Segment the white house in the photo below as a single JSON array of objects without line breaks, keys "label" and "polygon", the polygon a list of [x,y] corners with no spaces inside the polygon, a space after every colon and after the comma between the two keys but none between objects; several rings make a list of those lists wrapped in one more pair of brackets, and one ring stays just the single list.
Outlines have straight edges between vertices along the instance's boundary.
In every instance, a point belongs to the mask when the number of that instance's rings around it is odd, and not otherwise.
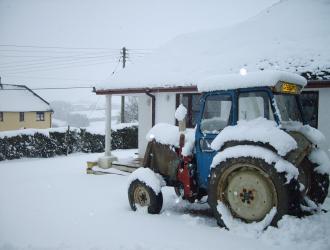
[{"label": "white house", "polygon": [[[238,73],[243,67],[247,72],[265,70],[281,70],[300,74],[308,79],[308,84],[303,95],[303,100],[311,124],[319,128],[330,139],[330,113],[327,109],[330,105],[330,32],[328,32],[330,5],[321,0],[292,0],[280,2],[265,10],[258,15],[242,23],[227,28],[181,35],[158,49],[153,53],[114,75],[108,82],[100,84],[96,87],[96,95],[106,95],[108,107],[107,116],[111,108],[111,95],[134,95],[139,97],[139,152],[142,157],[146,146],[145,135],[153,124],[161,122],[175,124],[174,112],[178,103],[178,94],[184,94],[183,99],[188,109],[189,119],[189,125],[193,125],[194,114],[198,112],[196,104],[198,99],[196,85],[204,79],[228,73]],[[109,146],[106,150],[106,156],[110,152]],[[308,13],[308,17],[303,13]],[[330,148],[329,141],[327,147]]]}]

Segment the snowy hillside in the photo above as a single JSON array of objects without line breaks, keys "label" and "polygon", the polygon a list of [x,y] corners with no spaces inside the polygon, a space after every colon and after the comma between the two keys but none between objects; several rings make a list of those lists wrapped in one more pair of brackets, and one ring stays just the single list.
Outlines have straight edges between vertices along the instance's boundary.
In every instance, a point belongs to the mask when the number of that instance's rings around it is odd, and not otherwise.
[{"label": "snowy hillside", "polygon": [[242,23],[223,29],[212,30],[182,35],[161,47],[154,53],[119,72],[107,82],[100,84],[99,89],[108,88],[124,88],[169,86],[178,85],[195,85],[201,79],[215,75],[226,73],[237,73],[242,66],[249,71],[264,70],[262,69],[282,70],[299,73],[313,79],[330,78],[330,52],[329,48],[330,40],[329,24],[330,20],[330,2],[326,0],[282,0],[256,16]]}]

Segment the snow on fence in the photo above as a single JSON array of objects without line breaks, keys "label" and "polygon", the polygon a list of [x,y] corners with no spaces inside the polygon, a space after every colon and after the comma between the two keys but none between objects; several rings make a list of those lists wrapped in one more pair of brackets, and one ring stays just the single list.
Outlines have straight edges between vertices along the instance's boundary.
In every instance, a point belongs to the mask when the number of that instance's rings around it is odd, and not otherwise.
[{"label": "snow on fence", "polygon": [[[100,152],[104,152],[105,142],[105,136],[103,135],[90,133],[84,129],[74,128],[58,128],[54,129],[30,129],[14,131],[0,132],[0,161],[5,160],[18,159],[23,157],[34,158],[49,158],[58,155],[65,155],[77,152],[93,153]],[[137,148],[138,144],[138,126],[130,126],[112,131],[112,149],[126,149]]]}]

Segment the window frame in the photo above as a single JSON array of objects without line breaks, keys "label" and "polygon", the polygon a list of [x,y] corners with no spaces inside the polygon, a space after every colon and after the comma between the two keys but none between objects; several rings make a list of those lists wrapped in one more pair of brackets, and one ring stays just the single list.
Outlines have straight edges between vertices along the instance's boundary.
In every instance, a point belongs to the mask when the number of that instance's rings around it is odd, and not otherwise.
[{"label": "window frame", "polygon": [[[239,121],[240,103],[240,95],[243,94],[253,93],[260,92],[264,92],[268,97],[269,103],[268,111],[270,111],[272,112],[273,120],[277,122],[278,123],[275,110],[272,101],[273,103],[273,96],[271,92],[268,89],[264,88],[249,88],[245,89],[241,89],[238,91],[236,99],[237,103],[237,122]],[[264,115],[266,110],[265,107],[265,102],[264,104]],[[268,121],[269,119],[271,114],[268,114]],[[270,110],[269,109],[270,107]]]},{"label": "window frame", "polygon": [[45,112],[36,112],[36,121],[45,121]]},{"label": "window frame", "polygon": [[203,116],[206,104],[206,101],[209,96],[226,96],[230,97],[231,103],[231,109],[229,115],[227,126],[234,125],[235,121],[237,121],[236,112],[237,114],[237,97],[235,97],[235,95],[234,91],[215,91],[217,92],[213,92],[205,94],[201,99],[201,102],[203,102],[202,108],[200,111],[199,117],[198,120],[198,126],[199,133],[203,134],[205,135],[209,135],[213,136],[214,135],[218,135],[223,130],[218,131],[218,133],[206,133],[204,134],[202,130],[201,129],[201,123]]},{"label": "window frame", "polygon": [[[305,91],[306,90],[302,91],[299,97],[299,100],[298,100],[302,109],[302,116],[305,123],[308,124],[313,127],[317,129],[319,125],[318,123],[319,115],[319,106],[320,100],[319,102],[320,95],[318,90],[311,90]],[[305,94],[315,94],[316,98],[316,105],[315,109],[316,113],[315,112],[316,117],[315,122],[315,127],[310,123],[308,118],[306,116],[306,112],[304,110],[304,106],[301,97]]]},{"label": "window frame", "polygon": [[[193,113],[194,113],[192,108],[193,106],[193,96],[197,96],[197,97],[200,101],[201,95],[202,97],[201,93],[182,93],[183,96],[187,96],[188,98],[188,107],[186,107],[187,111],[186,120],[186,127],[189,128],[195,128],[196,124],[197,126],[198,118],[198,114],[195,118],[195,125],[193,125]],[[180,93],[176,94],[176,110],[180,104]],[[175,120],[175,125],[178,126],[178,122],[179,121]],[[200,112],[200,105],[198,105],[199,107],[197,114]]]},{"label": "window frame", "polygon": [[4,112],[0,111],[0,122],[3,122],[4,120]]},{"label": "window frame", "polygon": [[19,120],[20,122],[24,122],[25,120],[25,113],[23,112],[19,112]]}]

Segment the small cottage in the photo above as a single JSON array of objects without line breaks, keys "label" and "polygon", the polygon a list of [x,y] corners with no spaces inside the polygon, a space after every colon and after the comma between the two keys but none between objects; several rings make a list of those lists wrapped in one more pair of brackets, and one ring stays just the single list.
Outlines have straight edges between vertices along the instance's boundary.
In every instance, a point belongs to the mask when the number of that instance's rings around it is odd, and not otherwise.
[{"label": "small cottage", "polygon": [[15,130],[29,128],[36,128],[43,129],[51,127],[51,120],[53,111],[50,106],[49,103],[26,86],[21,85],[0,84],[0,131]]}]

